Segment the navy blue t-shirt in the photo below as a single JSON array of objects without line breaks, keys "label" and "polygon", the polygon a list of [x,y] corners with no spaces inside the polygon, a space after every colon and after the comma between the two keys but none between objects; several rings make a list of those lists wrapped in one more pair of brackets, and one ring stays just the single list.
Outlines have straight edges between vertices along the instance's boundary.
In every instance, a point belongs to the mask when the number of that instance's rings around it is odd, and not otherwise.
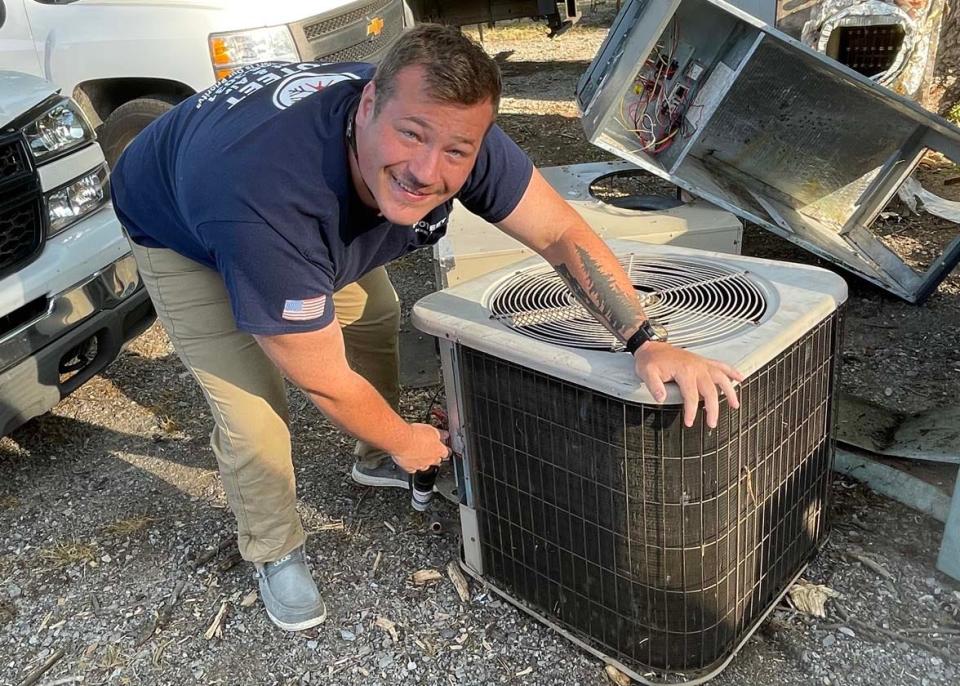
[{"label": "navy blue t-shirt", "polygon": [[[436,208],[414,226],[395,226],[361,203],[351,181],[345,132],[347,121],[374,69],[370,64],[354,63],[332,65],[267,63],[244,68],[217,85],[186,100],[148,126],[123,153],[112,174],[112,196],[117,215],[133,241],[143,246],[168,248],[218,271],[223,277],[238,328],[254,334],[275,334],[314,330],[326,326],[334,317],[332,293],[373,269],[441,238],[452,202]],[[532,174],[532,161],[495,125],[483,141],[474,169],[457,197],[468,209],[493,223],[508,217],[519,202]]]}]

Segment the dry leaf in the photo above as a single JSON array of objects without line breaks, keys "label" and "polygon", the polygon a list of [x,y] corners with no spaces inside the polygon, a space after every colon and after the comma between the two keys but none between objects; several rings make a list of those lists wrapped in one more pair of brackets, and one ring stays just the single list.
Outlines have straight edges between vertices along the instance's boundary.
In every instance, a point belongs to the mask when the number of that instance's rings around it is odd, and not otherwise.
[{"label": "dry leaf", "polygon": [[222,638],[223,625],[228,604],[227,602],[223,602],[219,610],[211,624],[208,628],[204,635],[207,640],[211,640],[215,637]]},{"label": "dry leaf", "polygon": [[467,603],[470,598],[469,587],[466,579],[457,564],[451,561],[447,566],[447,574],[454,586],[456,591],[462,602]]},{"label": "dry leaf", "polygon": [[258,599],[258,595],[257,591],[252,591],[244,596],[240,602],[241,607],[245,607],[244,608],[252,606]]},{"label": "dry leaf", "polygon": [[632,682],[631,678],[612,665],[607,665],[604,669],[605,674],[610,680],[610,681],[618,686],[629,686]]},{"label": "dry leaf", "polygon": [[388,618],[380,616],[375,621],[375,625],[386,631],[395,643],[399,641],[398,633],[396,629],[396,624]]},{"label": "dry leaf", "polygon": [[798,611],[819,618],[826,618],[825,604],[828,599],[839,597],[839,593],[824,585],[813,584],[800,578],[788,591],[789,598]]},{"label": "dry leaf", "polygon": [[423,585],[439,581],[443,577],[439,571],[432,569],[422,569],[413,573],[411,577],[412,582],[416,585]]}]

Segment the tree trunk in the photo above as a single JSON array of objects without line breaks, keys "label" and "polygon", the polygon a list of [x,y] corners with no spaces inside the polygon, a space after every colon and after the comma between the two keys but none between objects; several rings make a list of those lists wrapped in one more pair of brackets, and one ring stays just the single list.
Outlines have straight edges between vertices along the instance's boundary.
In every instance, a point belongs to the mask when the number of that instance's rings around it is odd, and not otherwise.
[{"label": "tree trunk", "polygon": [[960,103],[960,5],[952,0],[945,1],[939,42],[932,79],[923,99],[923,104],[930,109],[946,115]]}]

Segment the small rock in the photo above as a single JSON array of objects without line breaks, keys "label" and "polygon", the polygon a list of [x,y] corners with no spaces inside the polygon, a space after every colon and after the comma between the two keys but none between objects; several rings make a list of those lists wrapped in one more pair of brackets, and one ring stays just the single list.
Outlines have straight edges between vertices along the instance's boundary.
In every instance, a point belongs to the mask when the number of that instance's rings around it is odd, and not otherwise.
[{"label": "small rock", "polygon": [[839,632],[849,637],[855,637],[855,632],[848,627],[844,626],[838,628]]},{"label": "small rock", "polygon": [[9,583],[7,586],[7,594],[11,599],[15,599],[19,598],[22,594],[22,590],[19,586],[14,583]]},{"label": "small rock", "polygon": [[319,644],[319,642],[315,640],[311,640],[306,643],[308,649],[312,650],[316,650]]},{"label": "small rock", "polygon": [[340,628],[340,632],[341,636],[345,641],[352,641],[356,640],[356,635],[352,631],[345,629]]},{"label": "small rock", "polygon": [[380,669],[384,669],[392,665],[394,661],[394,659],[392,655],[387,654],[382,656],[378,661],[378,666]]},{"label": "small rock", "polygon": [[411,661],[407,663],[406,667],[407,671],[414,671],[416,668],[416,663],[413,661]]},{"label": "small rock", "polygon": [[833,646],[836,642],[836,638],[833,634],[829,634],[822,639],[822,646],[827,647]]},{"label": "small rock", "polygon": [[884,395],[888,397],[892,396],[893,395],[893,391],[892,387],[885,387],[884,390]]},{"label": "small rock", "polygon": [[930,658],[930,662],[935,665],[939,666],[943,664],[943,662],[942,658],[935,656],[934,656]]}]

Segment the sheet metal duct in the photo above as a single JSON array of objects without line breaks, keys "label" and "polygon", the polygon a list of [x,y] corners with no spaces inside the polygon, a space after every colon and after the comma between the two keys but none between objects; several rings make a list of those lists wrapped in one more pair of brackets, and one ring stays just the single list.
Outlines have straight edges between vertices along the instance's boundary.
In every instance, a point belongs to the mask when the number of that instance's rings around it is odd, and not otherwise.
[{"label": "sheet metal duct", "polygon": [[587,136],[593,143],[771,231],[782,236],[909,301],[921,303],[960,260],[960,239],[956,238],[921,272],[915,271],[880,239],[870,226],[930,148],[960,164],[960,131],[950,123],[721,0],[629,0],[622,8],[596,58],[578,84],[577,95]]}]

